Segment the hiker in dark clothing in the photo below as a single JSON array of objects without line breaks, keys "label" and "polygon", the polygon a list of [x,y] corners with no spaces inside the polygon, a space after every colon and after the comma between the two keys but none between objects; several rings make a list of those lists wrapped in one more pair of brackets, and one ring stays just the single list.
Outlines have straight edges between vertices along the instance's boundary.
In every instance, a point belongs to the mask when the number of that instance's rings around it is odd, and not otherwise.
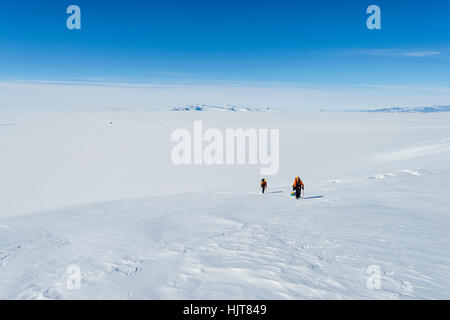
[{"label": "hiker in dark clothing", "polygon": [[266,188],[267,190],[267,181],[264,179],[262,179],[261,184],[262,192],[264,195]]},{"label": "hiker in dark clothing", "polygon": [[299,177],[296,177],[293,186],[293,191],[295,192],[295,196],[297,199],[301,198],[301,190],[304,190],[304,185],[302,181]]}]

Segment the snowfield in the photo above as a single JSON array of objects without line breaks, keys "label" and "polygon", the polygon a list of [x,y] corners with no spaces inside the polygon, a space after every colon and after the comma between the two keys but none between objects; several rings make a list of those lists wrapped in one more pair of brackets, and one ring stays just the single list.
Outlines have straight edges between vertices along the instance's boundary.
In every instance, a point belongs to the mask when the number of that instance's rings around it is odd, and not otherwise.
[{"label": "snowfield", "polygon": [[[92,108],[80,110],[64,109],[2,109],[0,115],[0,299],[450,299],[450,146],[450,116],[445,113],[353,113],[243,112],[185,112]],[[259,194],[259,166],[174,166],[170,159],[170,133],[177,128],[192,128],[193,120],[202,120],[206,126],[214,128],[280,128],[280,173],[268,179],[268,194]],[[81,269],[81,289],[71,290],[67,287],[68,267],[74,265]],[[297,201],[290,196],[293,178],[301,175],[306,187],[305,199]],[[379,288],[370,287],[374,269],[379,271]]]}]

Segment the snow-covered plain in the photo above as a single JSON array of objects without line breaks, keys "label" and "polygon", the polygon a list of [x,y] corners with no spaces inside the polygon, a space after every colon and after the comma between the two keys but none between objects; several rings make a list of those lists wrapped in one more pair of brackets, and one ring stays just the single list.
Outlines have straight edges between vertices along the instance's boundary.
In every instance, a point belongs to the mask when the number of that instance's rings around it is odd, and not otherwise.
[{"label": "snow-covered plain", "polygon": [[[5,299],[305,299],[450,299],[450,285],[450,117],[447,113],[425,114],[256,112],[175,112],[168,110],[142,110],[91,108],[74,110],[62,109],[4,109],[0,110],[0,298]],[[259,190],[259,166],[174,166],[170,160],[171,132],[179,128],[191,129],[195,120],[203,120],[205,126],[217,128],[280,128],[280,170],[278,175],[268,178],[269,192],[263,196]],[[290,197],[292,179],[299,174],[306,184],[306,199],[297,201]],[[78,265],[81,271],[81,289],[72,291],[67,288],[67,267]],[[381,279],[379,290],[367,287],[369,266],[379,267]]]}]

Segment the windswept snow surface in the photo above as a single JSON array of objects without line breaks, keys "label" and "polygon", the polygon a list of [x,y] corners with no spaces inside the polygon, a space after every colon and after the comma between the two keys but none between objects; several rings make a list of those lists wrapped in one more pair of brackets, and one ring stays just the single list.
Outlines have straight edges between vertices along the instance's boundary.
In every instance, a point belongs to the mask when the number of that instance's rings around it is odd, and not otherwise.
[{"label": "windswept snow surface", "polygon": [[[450,202],[448,182],[450,178],[450,119],[444,114],[426,114],[222,113],[182,113],[92,108],[88,110],[0,110],[0,278],[0,299],[357,299],[450,299]],[[193,120],[203,120],[205,126],[219,128],[280,128],[280,173],[268,178],[269,190],[266,195],[259,194],[259,166],[174,166],[170,160],[170,133],[177,128],[192,128]],[[300,174],[306,186],[306,198],[298,201],[290,197],[292,179]],[[81,289],[68,290],[68,267],[74,265],[81,269]],[[380,270],[380,288],[372,288],[374,276],[369,270]]]}]

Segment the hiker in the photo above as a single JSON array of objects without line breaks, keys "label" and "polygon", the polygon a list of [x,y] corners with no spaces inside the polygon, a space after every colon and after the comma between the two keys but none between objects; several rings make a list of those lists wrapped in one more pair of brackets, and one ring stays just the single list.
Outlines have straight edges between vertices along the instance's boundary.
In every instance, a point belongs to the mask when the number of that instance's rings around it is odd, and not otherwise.
[{"label": "hiker", "polygon": [[261,182],[262,193],[264,194],[266,189],[267,189],[267,181],[263,178]]},{"label": "hiker", "polygon": [[295,196],[298,200],[301,196],[301,190],[304,190],[304,185],[300,177],[296,177],[293,186],[293,191],[295,191]]}]

